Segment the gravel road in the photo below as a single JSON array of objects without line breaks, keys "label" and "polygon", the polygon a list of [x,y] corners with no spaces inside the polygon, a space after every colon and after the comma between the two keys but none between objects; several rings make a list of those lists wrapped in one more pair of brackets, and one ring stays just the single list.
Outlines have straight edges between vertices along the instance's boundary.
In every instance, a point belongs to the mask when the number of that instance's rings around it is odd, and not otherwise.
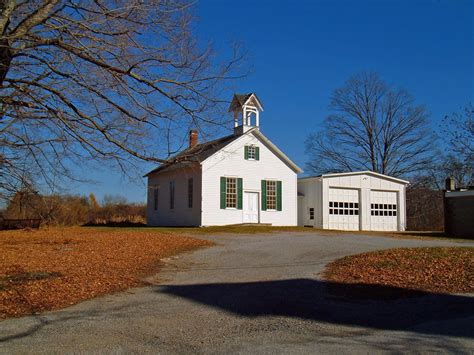
[{"label": "gravel road", "polygon": [[[321,352],[325,353],[436,352],[474,353],[474,297],[466,295],[426,295],[402,299],[364,299],[355,296],[359,290],[351,286],[326,283],[319,276],[327,263],[342,256],[375,250],[398,247],[441,246],[455,245],[474,246],[474,243],[458,243],[447,241],[390,238],[347,234],[326,236],[315,233],[275,233],[277,234],[201,236],[216,242],[217,246],[163,260],[164,266],[161,272],[149,280],[155,285],[90,300],[66,309],[35,316],[0,321],[0,353],[54,353],[77,352],[110,353],[307,353]],[[379,290],[374,285],[364,291]]]}]

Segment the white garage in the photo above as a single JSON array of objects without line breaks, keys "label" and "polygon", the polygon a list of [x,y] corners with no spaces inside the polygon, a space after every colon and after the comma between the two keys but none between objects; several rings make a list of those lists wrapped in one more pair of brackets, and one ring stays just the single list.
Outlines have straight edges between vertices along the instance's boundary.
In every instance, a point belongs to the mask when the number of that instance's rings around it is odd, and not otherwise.
[{"label": "white garage", "polygon": [[406,221],[405,210],[405,192],[408,181],[368,171],[330,174],[313,177],[302,178],[298,180],[298,225],[303,226],[311,226],[326,229],[348,230],[401,231],[405,230]]}]

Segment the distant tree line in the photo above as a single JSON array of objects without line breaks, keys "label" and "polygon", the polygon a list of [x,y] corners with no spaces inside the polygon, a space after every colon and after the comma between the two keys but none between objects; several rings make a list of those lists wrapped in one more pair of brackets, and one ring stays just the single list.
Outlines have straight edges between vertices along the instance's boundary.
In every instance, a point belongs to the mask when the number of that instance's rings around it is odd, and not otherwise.
[{"label": "distant tree line", "polygon": [[88,196],[54,194],[45,196],[29,191],[18,191],[10,201],[2,213],[3,218],[12,219],[20,219],[41,218],[42,225],[57,226],[88,225],[134,225],[145,224],[145,218],[146,206],[143,204],[129,203],[126,199],[120,196],[116,196],[106,195],[100,204],[93,193]]}]

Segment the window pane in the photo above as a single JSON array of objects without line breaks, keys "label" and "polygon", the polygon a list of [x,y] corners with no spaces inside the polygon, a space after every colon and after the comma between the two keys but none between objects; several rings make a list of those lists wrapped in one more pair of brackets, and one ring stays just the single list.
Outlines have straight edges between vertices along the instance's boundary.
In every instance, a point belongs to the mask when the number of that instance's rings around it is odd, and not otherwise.
[{"label": "window pane", "polygon": [[226,189],[226,207],[229,208],[236,208],[237,206],[237,179],[235,178],[227,178]]},{"label": "window pane", "polygon": [[191,208],[193,207],[193,179],[191,178],[189,179],[188,180],[188,207]]},{"label": "window pane", "polygon": [[174,205],[175,187],[175,183],[176,182],[172,181],[169,183],[170,189],[170,209],[174,209]]},{"label": "window pane", "polygon": [[276,204],[277,200],[277,192],[276,188],[277,184],[276,181],[267,180],[266,182],[267,186],[267,209],[272,210],[276,210],[277,206]]},{"label": "window pane", "polygon": [[153,200],[154,210],[156,211],[158,207],[158,196],[159,192],[158,188],[155,188],[153,192],[154,193],[153,196],[154,202]]},{"label": "window pane", "polygon": [[256,158],[256,147],[254,146],[248,146],[248,159],[251,160],[255,160]]}]

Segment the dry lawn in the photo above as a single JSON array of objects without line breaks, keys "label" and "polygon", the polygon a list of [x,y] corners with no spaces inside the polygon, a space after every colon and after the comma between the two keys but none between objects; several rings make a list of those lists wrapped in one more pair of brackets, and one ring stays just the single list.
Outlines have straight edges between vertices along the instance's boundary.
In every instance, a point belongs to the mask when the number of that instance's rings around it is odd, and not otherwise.
[{"label": "dry lawn", "polygon": [[440,293],[474,293],[474,247],[433,247],[431,248],[404,248],[365,253],[353,256],[344,257],[328,265],[324,274],[325,279],[329,281],[348,284],[371,285],[380,285],[402,289],[426,291]]},{"label": "dry lawn", "polygon": [[144,284],[143,277],[156,272],[160,259],[181,252],[209,245],[209,242],[179,235],[148,230],[101,230],[77,227],[48,229],[36,231],[0,231],[0,318],[25,315],[65,307],[96,296]]}]

